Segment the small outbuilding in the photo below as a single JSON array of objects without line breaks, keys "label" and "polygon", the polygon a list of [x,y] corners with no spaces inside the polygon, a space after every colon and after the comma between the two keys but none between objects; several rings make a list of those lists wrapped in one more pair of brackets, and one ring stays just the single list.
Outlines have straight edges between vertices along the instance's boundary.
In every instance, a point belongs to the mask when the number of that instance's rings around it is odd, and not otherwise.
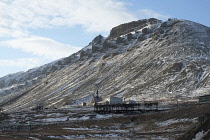
[{"label": "small outbuilding", "polygon": [[81,105],[86,106],[87,105],[86,102],[82,102],[84,103]]}]

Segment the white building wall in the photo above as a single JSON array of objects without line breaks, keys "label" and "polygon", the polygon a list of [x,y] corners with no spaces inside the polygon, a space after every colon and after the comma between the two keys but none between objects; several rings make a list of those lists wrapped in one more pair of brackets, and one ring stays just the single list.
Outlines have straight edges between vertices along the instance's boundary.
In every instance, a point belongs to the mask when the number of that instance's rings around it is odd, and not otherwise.
[{"label": "white building wall", "polygon": [[115,97],[110,97],[110,102],[109,100],[110,104],[118,104],[121,103],[119,104],[123,103],[123,100],[121,98]]}]

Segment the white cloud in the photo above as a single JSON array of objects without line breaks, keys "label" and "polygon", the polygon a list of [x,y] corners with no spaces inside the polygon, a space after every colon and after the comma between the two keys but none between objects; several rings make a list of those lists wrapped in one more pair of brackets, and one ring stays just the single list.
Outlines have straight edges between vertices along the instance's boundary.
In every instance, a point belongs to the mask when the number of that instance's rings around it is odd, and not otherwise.
[{"label": "white cloud", "polygon": [[81,25],[86,31],[91,32],[105,32],[109,31],[113,26],[136,19],[133,15],[129,13],[125,7],[125,3],[117,0],[76,0],[59,0],[59,2],[56,0],[31,0],[26,2],[25,0],[5,0],[0,2],[0,37],[14,38],[12,40],[8,40],[0,43],[0,45],[5,45],[12,48],[19,49],[25,52],[32,53],[33,55],[40,56],[54,60],[63,57],[67,56],[76,51],[80,48],[64,44],[48,38],[35,36],[31,30],[32,29],[48,28],[65,27],[72,27],[76,25]]},{"label": "white cloud", "polygon": [[[63,26],[66,27],[71,27],[77,25],[83,26],[86,31],[91,32],[108,32],[113,27],[120,24],[131,21],[137,20],[137,16],[133,15],[126,7],[127,3],[117,0],[59,0],[59,2],[56,0],[31,0],[26,2],[25,0],[15,0],[11,1],[0,1],[0,21],[1,19],[0,28],[0,37],[6,34],[14,37],[25,36],[29,35],[23,32],[33,28],[50,28]],[[147,9],[139,10],[138,18],[151,18],[151,17],[163,19],[166,19],[170,16],[162,14],[155,11]],[[22,32],[23,34],[18,33],[14,33],[13,30]],[[3,29],[3,32],[6,28],[8,33],[1,32]]]},{"label": "white cloud", "polygon": [[38,66],[42,63],[43,63],[43,60],[42,60],[38,58],[18,58],[20,59],[10,60],[0,60],[0,67],[4,68],[7,67],[17,67],[22,69],[25,70]]},{"label": "white cloud", "polygon": [[30,29],[50,28],[61,27],[71,27],[77,25],[81,25],[86,31],[90,32],[94,32],[109,31],[113,26],[136,19],[133,15],[129,13],[125,7],[125,3],[114,0],[73,0],[59,0],[59,2],[56,0],[33,0],[29,1],[21,0],[5,0],[0,2],[0,37],[12,37],[14,40],[8,40],[0,43],[0,45],[5,45],[11,48],[19,49],[37,56],[45,57],[47,59],[55,60],[69,55],[79,50],[79,47],[75,47],[65,44],[58,42],[49,38],[34,36]]},{"label": "white cloud", "polygon": [[63,44],[51,39],[43,37],[33,36],[34,37],[26,38],[22,38],[11,40],[5,41],[0,43],[2,46],[6,46],[17,49],[21,49],[23,51],[28,53],[32,53],[34,55],[43,57],[47,59],[55,60],[61,58],[66,57],[82,48],[78,47],[71,46],[67,44]]},{"label": "white cloud", "polygon": [[148,9],[143,9],[139,10],[140,17],[143,18],[155,18],[164,20],[169,18],[170,16],[166,14],[162,14],[152,10]]},{"label": "white cloud", "polygon": [[71,27],[78,24],[83,26],[86,30],[90,32],[94,32],[109,31],[113,27],[119,24],[133,20],[136,20],[136,17],[129,13],[125,7],[125,2],[120,2],[116,0],[83,0],[59,0],[59,2],[56,0],[33,0],[29,1],[21,0],[16,0],[9,2],[0,2],[0,16],[1,20],[0,31],[2,27],[1,25],[6,26],[12,30],[15,29],[22,29],[20,30],[31,28],[51,28],[55,26],[66,26]]}]

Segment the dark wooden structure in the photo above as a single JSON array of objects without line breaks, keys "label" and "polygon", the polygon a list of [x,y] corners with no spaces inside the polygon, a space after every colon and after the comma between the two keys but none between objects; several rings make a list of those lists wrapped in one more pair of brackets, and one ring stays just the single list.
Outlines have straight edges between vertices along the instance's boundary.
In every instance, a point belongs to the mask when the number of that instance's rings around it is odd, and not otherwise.
[{"label": "dark wooden structure", "polygon": [[199,99],[199,103],[209,103],[210,101],[210,95],[202,95],[204,96],[200,96]]},{"label": "dark wooden structure", "polygon": [[157,111],[161,111],[158,108],[158,102],[147,102],[143,103],[139,102],[133,103],[127,103],[125,102],[121,104],[109,104],[103,103],[105,104],[95,103],[94,107],[94,111],[98,113],[104,114],[107,113],[126,113],[133,112],[137,111],[142,113],[146,112]]}]

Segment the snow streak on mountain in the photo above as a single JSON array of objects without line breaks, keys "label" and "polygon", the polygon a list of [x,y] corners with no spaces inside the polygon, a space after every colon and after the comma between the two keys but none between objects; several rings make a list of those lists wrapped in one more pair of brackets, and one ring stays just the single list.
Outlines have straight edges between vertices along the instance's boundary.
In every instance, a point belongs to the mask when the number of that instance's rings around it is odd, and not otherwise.
[{"label": "snow streak on mountain", "polygon": [[210,28],[192,21],[173,19],[163,22],[157,19],[151,18],[123,24],[113,28],[107,38],[100,35],[94,38],[90,44],[78,52],[68,57],[22,73],[17,73],[0,78],[0,95],[1,97],[0,104],[6,111],[25,110],[30,109],[38,104],[44,104],[45,107],[54,107],[58,108],[67,105],[77,105],[83,102],[90,102],[95,91],[99,88],[100,94],[103,98],[113,96],[122,97],[126,99],[151,100],[168,100],[178,96],[193,97],[210,93]]}]

